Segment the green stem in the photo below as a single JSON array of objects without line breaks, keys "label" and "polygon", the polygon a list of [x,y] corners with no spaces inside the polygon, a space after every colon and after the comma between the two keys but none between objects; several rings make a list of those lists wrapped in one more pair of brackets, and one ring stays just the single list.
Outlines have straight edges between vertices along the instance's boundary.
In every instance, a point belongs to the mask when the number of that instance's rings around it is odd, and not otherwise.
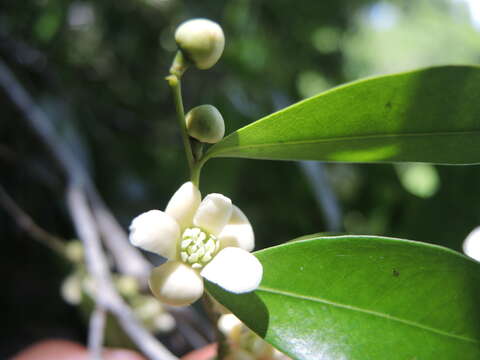
[{"label": "green stem", "polygon": [[182,52],[181,51],[177,51],[175,58],[170,69],[170,74],[174,75],[180,78],[183,74],[188,68],[189,67],[189,63],[185,58]]},{"label": "green stem", "polygon": [[181,81],[179,76],[175,74],[170,74],[166,79],[171,89],[174,98],[175,106],[177,114],[177,119],[179,124],[184,147],[185,152],[188,164],[190,171],[190,175],[192,179],[193,176],[193,170],[195,165],[195,161],[193,155],[191,146],[186,126],[184,109],[181,91]]},{"label": "green stem", "polygon": [[200,177],[201,169],[203,164],[200,162],[196,162],[192,170],[191,175],[191,180],[194,185],[198,188],[199,188],[200,182]]}]

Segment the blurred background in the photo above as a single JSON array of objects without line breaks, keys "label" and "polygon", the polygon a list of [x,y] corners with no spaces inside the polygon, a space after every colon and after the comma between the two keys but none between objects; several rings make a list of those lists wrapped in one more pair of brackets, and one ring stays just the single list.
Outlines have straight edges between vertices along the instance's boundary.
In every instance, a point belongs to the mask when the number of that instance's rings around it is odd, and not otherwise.
[{"label": "blurred background", "polygon": [[[0,184],[15,202],[47,232],[69,240],[75,236],[64,202],[63,177],[48,150],[28,126],[21,109],[12,102],[4,75],[9,72],[37,103],[93,179],[101,195],[125,229],[133,217],[152,208],[163,209],[172,193],[187,179],[187,168],[170,93],[164,79],[175,52],[174,29],[181,21],[194,17],[206,17],[221,23],[226,35],[226,50],[220,62],[209,71],[189,70],[183,79],[185,109],[209,102],[221,110],[229,133],[272,112],[337,85],[363,77],[441,64],[480,63],[480,3],[476,0],[425,0],[409,1],[339,0],[265,1],[240,0],[222,1],[138,0],[102,1],[33,0],[29,1],[4,1],[0,6],[0,116]],[[307,234],[327,231],[392,236],[440,244],[460,251],[462,240],[480,221],[480,167],[452,167],[408,164],[398,165],[296,163],[233,159],[216,159],[208,163],[202,173],[202,193],[219,192],[229,196],[247,214],[255,230],[258,250]],[[5,358],[34,341],[52,336],[85,341],[86,324],[77,307],[67,304],[60,295],[60,286],[73,266],[17,227],[10,214],[0,207],[0,271],[3,281],[1,296],[0,358]]]}]

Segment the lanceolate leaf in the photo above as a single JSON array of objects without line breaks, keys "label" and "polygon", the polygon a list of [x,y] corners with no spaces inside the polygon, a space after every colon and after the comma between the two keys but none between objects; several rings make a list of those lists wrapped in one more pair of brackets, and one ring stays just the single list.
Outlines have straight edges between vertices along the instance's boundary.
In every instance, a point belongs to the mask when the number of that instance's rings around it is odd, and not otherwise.
[{"label": "lanceolate leaf", "polygon": [[480,264],[448,249],[419,242],[370,236],[340,236],[319,238],[295,242],[267,249],[256,253],[264,268],[264,276],[259,289],[252,293],[240,295],[228,293],[208,282],[208,291],[257,333],[293,358],[309,360],[324,359],[372,360],[453,359],[472,360],[480,358]]},{"label": "lanceolate leaf", "polygon": [[401,161],[458,164],[480,163],[480,66],[444,66],[362,80],[335,88],[270,115],[234,132],[211,148],[205,159],[216,157],[236,157],[283,160],[311,160],[357,162],[396,162]]}]

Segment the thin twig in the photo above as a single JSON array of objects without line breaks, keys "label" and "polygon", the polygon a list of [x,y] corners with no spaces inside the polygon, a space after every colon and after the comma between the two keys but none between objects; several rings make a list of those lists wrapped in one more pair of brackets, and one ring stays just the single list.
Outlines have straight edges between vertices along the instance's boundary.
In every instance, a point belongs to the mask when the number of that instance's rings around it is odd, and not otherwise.
[{"label": "thin twig", "polygon": [[[326,174],[327,170],[323,163],[315,161],[300,161],[298,164],[305,175],[312,188],[315,199],[324,217],[328,231],[337,232],[342,230],[342,214],[339,203]],[[291,99],[290,99],[281,92],[274,92],[272,95],[272,99],[276,110],[284,108],[292,103]]]},{"label": "thin twig", "polygon": [[325,165],[315,161],[301,161],[299,163],[300,167],[305,174],[311,186],[318,205],[323,213],[328,231],[337,232],[342,230],[342,216],[340,207],[336,196],[327,177]]},{"label": "thin twig", "polygon": [[141,281],[142,286],[146,287],[148,278],[150,274],[152,266],[137,252],[131,252],[132,247],[129,242],[127,235],[105,204],[93,186],[87,189],[89,196],[90,204],[101,235],[104,241],[106,246],[112,254],[115,259],[122,259],[122,261],[116,261],[121,273],[134,276]]},{"label": "thin twig", "polygon": [[97,305],[91,315],[89,325],[89,329],[88,340],[87,342],[91,360],[102,360],[102,351],[104,338],[104,334],[106,321],[106,312],[104,308]]},{"label": "thin twig", "polygon": [[18,39],[13,39],[12,37],[8,36],[6,32],[0,30],[0,49],[4,56],[9,58],[14,59],[22,65],[27,66],[31,70],[37,72],[44,72],[47,61],[47,57],[40,51],[32,47],[26,43]]},{"label": "thin twig", "polygon": [[[216,341],[215,330],[216,326],[212,326],[211,322],[207,319],[202,316],[192,307],[180,307],[165,305],[166,309],[172,314],[177,322],[189,323],[192,328],[203,338],[205,338],[207,343],[211,343]],[[189,334],[184,334],[186,338]]]},{"label": "thin twig", "polygon": [[12,217],[21,229],[29,234],[32,238],[46,246],[57,253],[63,256],[65,255],[65,242],[60,238],[49,233],[37,225],[29,215],[19,207],[16,203],[7,193],[4,188],[0,184],[0,203],[3,207]]},{"label": "thin twig", "polygon": [[[102,248],[96,222],[87,195],[92,193],[93,185],[88,176],[66,144],[58,137],[47,116],[34,102],[30,96],[17,80],[5,64],[0,59],[0,83],[11,100],[22,113],[30,126],[45,144],[64,171],[67,178],[66,203],[77,234],[84,245],[87,269],[93,278],[96,286],[95,299],[96,305],[112,312],[117,318],[125,331],[149,359],[160,360],[176,360],[177,358],[172,354],[147,331],[138,321],[130,308],[119,295],[113,285],[107,261]],[[136,250],[132,247],[128,253],[122,254],[123,259],[117,259],[117,266],[137,258],[133,254]],[[116,239],[121,242],[121,237]]]},{"label": "thin twig", "polygon": [[[6,94],[22,113],[30,126],[46,146],[49,151],[55,160],[64,172],[68,182],[75,182],[83,185],[88,191],[89,196],[94,196],[93,203],[98,203],[100,198],[87,172],[61,137],[59,137],[44,111],[39,107],[35,103],[31,97],[18,81],[5,63],[0,59],[0,86],[4,88]],[[125,274],[132,275],[145,280],[146,273],[150,266],[137,249],[129,245],[126,240],[126,236],[118,236],[118,233],[112,233],[108,231],[102,231],[106,245],[112,253],[119,271]],[[102,212],[109,212],[105,205]],[[100,227],[105,228],[103,221]],[[125,244],[118,245],[121,241]],[[121,251],[116,250],[121,247]]]},{"label": "thin twig", "polygon": [[192,348],[196,349],[201,348],[209,344],[210,343],[194,329],[191,324],[185,321],[178,321],[176,318],[176,325],[179,331]]},{"label": "thin twig", "polygon": [[172,354],[147,331],[138,321],[130,308],[119,295],[113,285],[106,259],[101,247],[99,237],[94,219],[89,207],[85,192],[76,184],[70,184],[67,189],[67,206],[73,221],[76,230],[84,244],[87,269],[94,279],[96,287],[94,297],[98,306],[102,306],[112,312],[116,316],[124,330],[137,345],[142,352],[150,359],[157,360],[177,360],[177,357]]}]

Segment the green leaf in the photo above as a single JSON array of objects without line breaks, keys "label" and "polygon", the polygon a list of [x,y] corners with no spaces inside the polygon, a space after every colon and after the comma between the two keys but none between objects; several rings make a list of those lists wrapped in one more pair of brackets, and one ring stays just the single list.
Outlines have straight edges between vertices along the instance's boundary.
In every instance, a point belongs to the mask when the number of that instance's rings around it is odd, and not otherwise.
[{"label": "green leaf", "polygon": [[463,164],[480,163],[480,66],[443,66],[361,80],[335,88],[270,115],[234,132],[215,145],[207,152],[205,160],[215,157],[237,157],[282,160],[310,160],[356,162],[426,162],[446,164]]},{"label": "green leaf", "polygon": [[424,243],[388,238],[368,236],[338,236],[294,242],[260,251],[255,254],[263,264],[264,274],[260,287],[254,292],[240,295],[229,293],[210,283],[206,284],[209,293],[235,314],[249,327],[285,353],[296,359],[400,360],[423,359],[480,359],[480,264],[452,250]]}]

